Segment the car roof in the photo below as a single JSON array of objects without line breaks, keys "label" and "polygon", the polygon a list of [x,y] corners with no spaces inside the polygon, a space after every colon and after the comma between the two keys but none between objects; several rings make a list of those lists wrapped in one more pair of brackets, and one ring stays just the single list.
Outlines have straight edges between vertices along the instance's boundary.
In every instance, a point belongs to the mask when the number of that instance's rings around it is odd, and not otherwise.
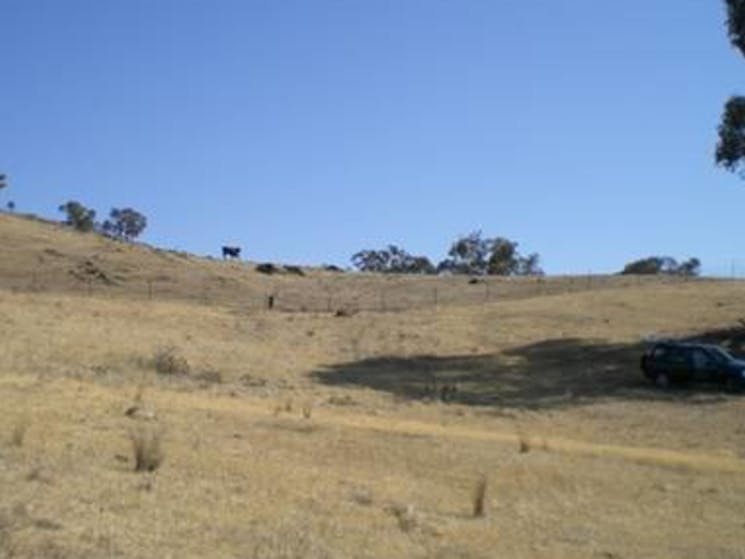
[{"label": "car roof", "polygon": [[666,342],[659,342],[655,344],[655,347],[663,346],[687,349],[715,349],[720,350],[725,349],[718,345],[706,343],[686,342],[664,341]]}]

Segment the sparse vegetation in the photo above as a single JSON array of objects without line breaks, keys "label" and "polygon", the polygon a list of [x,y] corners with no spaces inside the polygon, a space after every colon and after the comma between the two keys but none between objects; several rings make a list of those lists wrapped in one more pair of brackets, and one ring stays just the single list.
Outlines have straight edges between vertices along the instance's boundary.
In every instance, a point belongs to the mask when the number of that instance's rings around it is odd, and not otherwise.
[{"label": "sparse vegetation", "polygon": [[162,434],[159,429],[141,424],[130,431],[129,437],[132,447],[134,462],[134,470],[137,472],[152,472],[159,468],[163,461],[164,457],[161,443],[162,441]]},{"label": "sparse vegetation", "polygon": [[24,442],[30,423],[28,416],[24,415],[17,418],[13,423],[10,435],[10,442],[12,446],[19,447],[23,446]]},{"label": "sparse vegetation", "polygon": [[699,259],[694,257],[680,263],[674,258],[667,256],[651,256],[631,262],[625,266],[621,273],[623,275],[633,274],[650,275],[676,275],[690,277],[699,275],[701,263]]},{"label": "sparse vegetation", "polygon": [[388,274],[434,274],[438,272],[445,272],[453,274],[513,276],[534,276],[543,275],[539,262],[538,253],[523,256],[517,251],[518,243],[504,238],[484,238],[481,232],[477,231],[457,239],[452,245],[448,253],[448,258],[434,266],[427,257],[411,255],[403,249],[394,245],[378,250],[363,250],[351,256],[353,265],[361,271]]},{"label": "sparse vegetation", "polygon": [[486,516],[486,499],[488,484],[488,479],[484,473],[479,478],[476,484],[473,496],[473,516],[477,518]]},{"label": "sparse vegetation", "polygon": [[527,435],[521,433],[518,436],[518,449],[521,454],[530,452],[532,447],[530,439]]},{"label": "sparse vegetation", "polygon": [[153,366],[156,372],[162,375],[188,375],[191,370],[191,366],[186,358],[179,354],[178,350],[173,346],[165,346],[156,350],[152,360]]},{"label": "sparse vegetation", "polygon": [[397,519],[399,528],[404,532],[410,532],[419,527],[420,525],[420,516],[413,504],[395,504],[388,507],[389,512]]},{"label": "sparse vegetation", "polygon": [[313,407],[311,403],[307,403],[303,405],[302,410],[302,414],[305,419],[310,419],[312,415],[313,409]]},{"label": "sparse vegetation", "polygon": [[[587,289],[587,282],[561,278],[501,280],[479,276],[483,283],[468,287],[466,277],[397,277],[306,270],[306,277],[269,278],[244,267],[176,256],[0,214],[6,271],[36,271],[47,287],[42,293],[0,288],[4,352],[0,352],[0,399],[6,419],[5,448],[0,448],[1,511],[27,502],[27,515],[17,517],[6,533],[15,557],[61,557],[239,556],[344,558],[361,554],[389,559],[420,557],[533,557],[537,550],[529,536],[541,527],[540,555],[564,559],[608,551],[618,556],[672,559],[683,548],[706,554],[736,555],[741,546],[742,501],[728,497],[745,492],[738,434],[745,398],[688,387],[661,395],[638,379],[639,338],[650,333],[689,337],[692,327],[740,353],[744,348],[742,283],[730,281],[685,282],[676,277],[608,278],[606,288]],[[87,295],[67,287],[79,281],[68,272],[88,260],[114,282]],[[272,289],[281,289],[283,310],[320,300],[322,313],[263,312],[262,298]],[[33,409],[32,422],[21,451],[10,447],[12,421]],[[371,312],[367,301],[377,302],[382,287],[403,294],[397,312]],[[158,352],[188,361],[188,379],[170,376],[184,369],[165,357],[164,375],[155,371]],[[210,306],[189,294],[215,275],[230,279],[211,283]],[[142,282],[133,288],[130,278],[166,278],[150,300]],[[201,372],[219,370],[223,383],[198,390]],[[348,304],[364,310],[348,318],[334,318],[333,311]],[[706,526],[691,519],[690,510],[706,502]],[[445,384],[459,387],[446,406],[439,402]],[[486,300],[486,286],[505,289],[498,300]],[[480,481],[471,472],[488,473],[481,506]],[[648,538],[650,518],[666,518]],[[257,293],[257,305],[244,305],[246,293]],[[440,289],[438,307],[431,303],[433,285]],[[240,281],[247,291],[231,291]]]},{"label": "sparse vegetation", "polygon": [[209,384],[221,384],[223,381],[223,376],[221,372],[217,370],[213,369],[208,369],[197,373],[199,374],[194,375],[194,379],[208,385]]},{"label": "sparse vegetation", "polygon": [[78,201],[69,201],[59,207],[59,211],[65,214],[65,223],[76,230],[83,232],[89,232],[94,230],[95,226],[95,218],[96,214],[95,210],[86,207]]},{"label": "sparse vegetation", "polygon": [[434,274],[436,269],[426,256],[415,256],[394,245],[390,245],[382,250],[362,250],[352,256],[352,263],[359,271],[389,274]]},{"label": "sparse vegetation", "polygon": [[105,220],[101,226],[101,230],[105,233],[113,237],[130,241],[140,236],[147,226],[147,218],[139,212],[131,208],[111,208],[109,219]]}]

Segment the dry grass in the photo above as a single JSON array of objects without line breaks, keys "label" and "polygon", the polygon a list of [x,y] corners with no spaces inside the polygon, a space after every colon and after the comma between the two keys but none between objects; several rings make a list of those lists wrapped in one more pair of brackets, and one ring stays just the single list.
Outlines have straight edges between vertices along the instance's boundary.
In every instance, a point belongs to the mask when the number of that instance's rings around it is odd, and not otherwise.
[{"label": "dry grass", "polygon": [[157,349],[154,354],[152,359],[153,367],[157,373],[164,375],[187,375],[191,372],[191,367],[187,359],[181,355],[175,347],[171,346]]},{"label": "dry grass", "polygon": [[15,447],[22,447],[24,443],[28,429],[30,425],[30,420],[28,416],[24,414],[19,417],[13,422],[10,434],[10,444]]},{"label": "dry grass", "polygon": [[152,472],[158,469],[161,465],[164,459],[164,454],[162,446],[162,433],[160,429],[147,425],[140,424],[129,432],[129,437],[131,444],[134,463],[134,471],[139,472]]},{"label": "dry grass", "polygon": [[[637,342],[649,333],[683,334],[735,325],[745,314],[744,287],[738,282],[675,283],[458,306],[447,300],[450,278],[443,280],[439,307],[396,313],[361,312],[337,319],[330,312],[297,314],[237,308],[238,295],[265,286],[240,264],[216,262],[104,243],[59,232],[22,230],[17,223],[1,249],[0,282],[43,261],[45,289],[31,293],[0,290],[0,395],[9,436],[13,420],[33,410],[33,436],[24,436],[22,449],[0,452],[0,514],[23,502],[27,513],[0,527],[0,552],[21,557],[195,557],[452,558],[737,557],[741,552],[745,462],[741,440],[745,399],[714,391],[673,391],[660,395],[639,380]],[[53,262],[98,255],[119,294],[76,294],[56,284]],[[177,278],[166,301],[155,283],[153,300],[138,299],[130,283],[141,274],[153,274]],[[339,280],[343,292],[378,301],[381,287],[400,283],[367,276]],[[281,312],[285,288],[328,293],[324,275],[299,278],[274,277]],[[153,373],[153,348],[177,348],[170,354],[189,363],[190,375]],[[401,280],[413,301],[431,295],[434,278]],[[431,378],[458,388],[444,406],[426,385]],[[193,379],[199,371],[220,371],[221,381],[205,389]],[[551,448],[551,452],[516,453],[522,433],[531,433],[526,446]],[[210,277],[209,305],[188,295]],[[302,421],[301,402],[313,402],[312,421]],[[132,476],[134,467],[157,474]],[[485,473],[477,485],[469,472]]]},{"label": "dry grass", "polygon": [[486,516],[486,499],[488,484],[488,478],[483,473],[479,478],[474,489],[473,500],[473,505],[472,509],[474,517],[478,518]]},{"label": "dry grass", "polygon": [[532,449],[531,441],[529,437],[523,434],[518,434],[518,448],[519,452],[523,454],[528,452]]}]

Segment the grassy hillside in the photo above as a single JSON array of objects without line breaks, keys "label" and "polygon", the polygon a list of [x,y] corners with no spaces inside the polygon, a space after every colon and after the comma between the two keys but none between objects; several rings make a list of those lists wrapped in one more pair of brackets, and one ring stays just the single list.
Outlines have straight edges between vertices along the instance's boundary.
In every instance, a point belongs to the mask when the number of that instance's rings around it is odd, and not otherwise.
[{"label": "grassy hillside", "polygon": [[[392,278],[306,270],[306,277],[261,275],[250,264],[215,261],[114,242],[14,216],[0,216],[0,545],[0,557],[492,558],[737,557],[743,554],[745,500],[744,399],[713,388],[688,388],[662,392],[643,383],[638,370],[639,354],[649,336],[706,337],[740,349],[745,338],[738,321],[745,316],[745,283],[704,280],[681,282],[611,278],[490,281],[490,292],[461,278]],[[136,472],[132,441],[158,441],[162,463],[152,472]],[[483,475],[487,481],[484,516],[473,517],[474,494]],[[71,273],[89,261],[109,279],[88,280]],[[261,303],[267,292],[278,292],[285,312],[267,311]],[[443,385],[459,387],[445,403],[438,396]],[[346,317],[330,312],[342,307],[360,310]],[[157,283],[151,295],[141,286],[149,280]]]},{"label": "grassy hillside", "polygon": [[[501,300],[611,288],[624,288],[684,281],[676,278],[593,276],[533,278],[484,278],[473,284],[465,277],[433,277],[337,273],[304,267],[304,278],[286,272],[280,263],[278,273],[269,276],[255,271],[255,263],[217,260],[135,244],[118,242],[95,234],[81,234],[59,224],[0,213],[1,255],[3,259],[0,287],[20,291],[48,291],[141,299],[174,300],[229,305],[244,308],[263,308],[268,295],[274,295],[278,309],[297,311],[332,311],[341,308],[386,311],[446,305],[482,304]],[[243,249],[250,255],[250,246]]]}]

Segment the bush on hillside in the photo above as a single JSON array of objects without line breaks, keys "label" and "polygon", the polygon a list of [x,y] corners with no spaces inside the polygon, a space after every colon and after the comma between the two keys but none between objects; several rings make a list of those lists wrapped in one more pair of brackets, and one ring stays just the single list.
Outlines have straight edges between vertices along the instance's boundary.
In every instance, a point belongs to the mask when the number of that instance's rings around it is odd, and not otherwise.
[{"label": "bush on hillside", "polygon": [[143,232],[147,225],[147,218],[139,212],[131,208],[111,208],[109,219],[105,220],[101,226],[101,228],[104,233],[117,238],[127,240],[133,240]]},{"label": "bush on hillside", "polygon": [[94,230],[96,211],[88,208],[76,201],[69,201],[59,207],[59,211],[66,214],[65,223],[78,231],[86,232]]}]

